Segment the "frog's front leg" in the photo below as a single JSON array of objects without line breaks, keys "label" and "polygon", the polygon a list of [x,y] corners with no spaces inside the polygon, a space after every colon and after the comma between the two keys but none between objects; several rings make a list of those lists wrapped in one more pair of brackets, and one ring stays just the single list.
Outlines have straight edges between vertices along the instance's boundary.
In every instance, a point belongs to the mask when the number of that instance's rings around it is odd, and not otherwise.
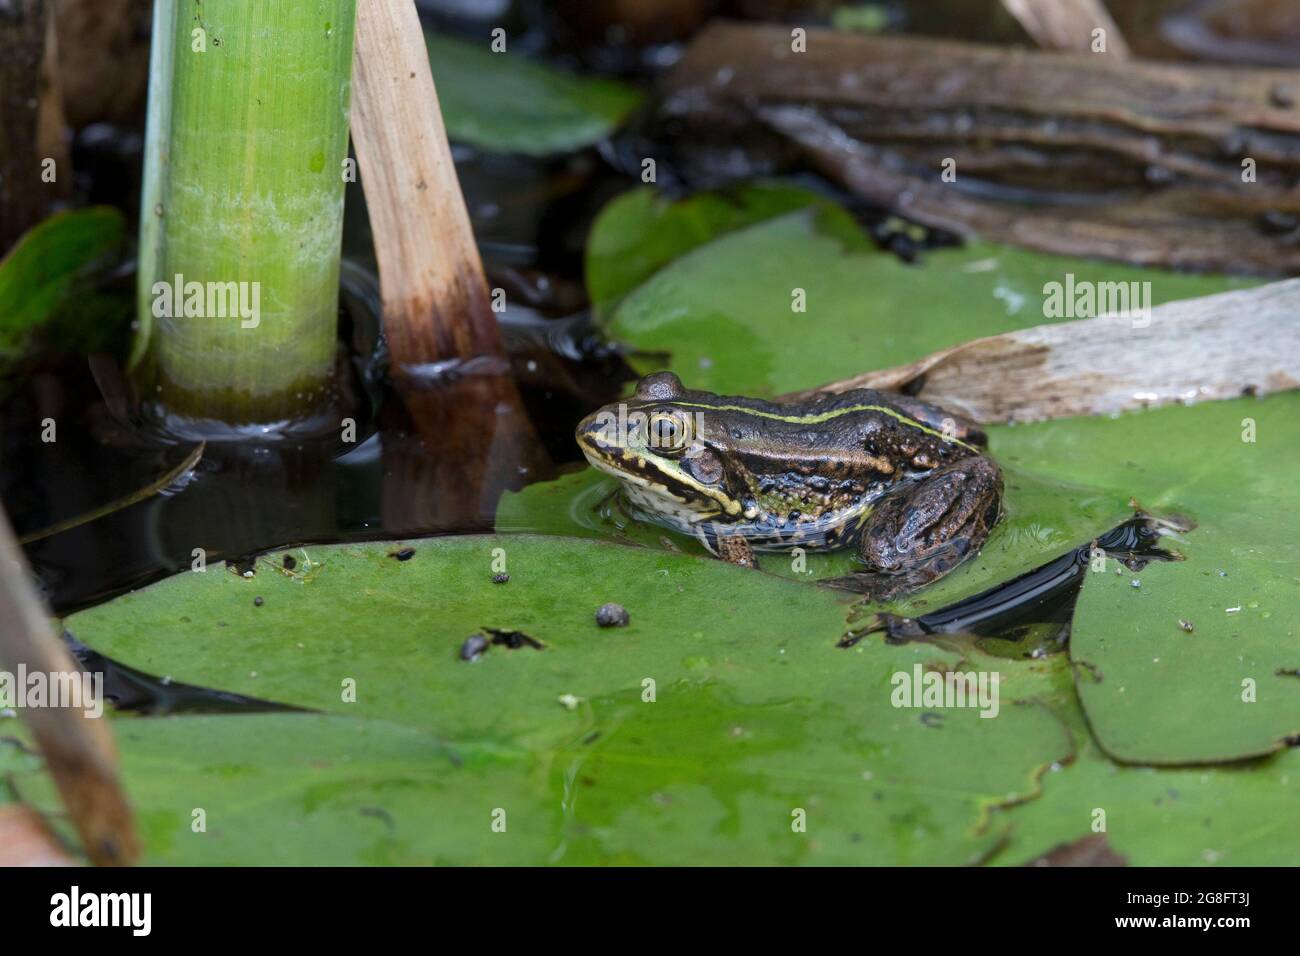
[{"label": "frog's front leg", "polygon": [[951,463],[910,484],[906,485],[883,498],[863,526],[858,551],[868,567],[866,579],[870,596],[880,601],[920,587],[946,575],[964,560],[979,551],[1000,515],[1003,480],[996,463],[982,456],[971,456]]},{"label": "frog's front leg", "polygon": [[755,553],[748,540],[740,534],[729,534],[718,532],[716,538],[716,548],[718,557],[724,561],[738,566],[757,569],[758,565]]}]

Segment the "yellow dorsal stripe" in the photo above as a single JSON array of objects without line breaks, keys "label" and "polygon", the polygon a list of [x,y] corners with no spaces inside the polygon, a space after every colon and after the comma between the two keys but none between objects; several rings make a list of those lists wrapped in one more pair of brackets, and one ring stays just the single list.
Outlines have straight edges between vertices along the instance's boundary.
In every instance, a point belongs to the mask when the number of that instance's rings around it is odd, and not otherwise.
[{"label": "yellow dorsal stripe", "polygon": [[978,453],[978,449],[961,440],[938,431],[887,406],[873,405],[860,405],[850,406],[823,413],[803,415],[784,415],[733,405],[719,405],[674,401],[672,404],[684,407],[731,411],[796,424],[820,424],[849,413],[874,411],[888,415],[903,423],[947,442],[951,442]]}]

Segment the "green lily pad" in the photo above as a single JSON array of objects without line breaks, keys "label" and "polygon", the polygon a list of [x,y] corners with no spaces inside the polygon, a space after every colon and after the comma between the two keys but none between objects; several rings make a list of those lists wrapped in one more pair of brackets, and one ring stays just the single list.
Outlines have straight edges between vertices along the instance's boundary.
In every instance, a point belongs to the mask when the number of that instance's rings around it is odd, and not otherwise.
[{"label": "green lily pad", "polygon": [[[133,804],[148,865],[355,865],[504,864],[545,855],[544,808],[528,798],[532,767],[525,753],[487,745],[448,743],[419,730],[382,721],[304,714],[259,714],[114,720],[123,781]],[[48,777],[29,774],[15,778],[15,789],[26,803],[56,815],[59,800]],[[492,811],[506,809],[506,834],[492,831]],[[467,786],[482,794],[483,805],[463,797]]]},{"label": "green lily pad", "polygon": [[642,99],[638,90],[613,81],[566,73],[510,52],[492,53],[486,40],[479,44],[426,32],[426,44],[449,139],[492,151],[540,156],[580,149],[602,140],[615,131]]},{"label": "green lily pad", "polygon": [[1239,866],[1292,866],[1300,850],[1294,826],[1294,807],[1300,795],[1300,755],[1292,750],[1261,761],[1208,769],[1163,769],[1117,766],[1092,746],[1074,764],[1050,771],[1042,777],[1043,795],[998,817],[1011,826],[1011,840],[993,861],[1005,865],[1019,865],[1054,847],[1094,832],[1094,826],[1104,824],[1108,844],[1132,866],[1193,866],[1215,864]]},{"label": "green lily pad", "polygon": [[[331,717],[296,714],[118,720],[126,784],[144,820],[150,859],[169,861],[321,859],[325,832],[351,827],[332,862],[961,863],[986,858],[1005,835],[990,822],[996,807],[1033,798],[1045,767],[1070,757],[1072,743],[1060,722],[1004,693],[995,720],[970,707],[932,712],[892,706],[893,675],[920,667],[958,667],[962,654],[928,645],[835,647],[846,606],[831,593],[693,557],[585,540],[494,536],[309,548],[292,574],[271,554],[249,579],[220,568],[180,575],[67,619],[68,630],[102,652],[153,673],[320,710]],[[494,645],[475,663],[457,657],[463,638],[487,626],[524,632],[545,647]],[[212,806],[207,823],[231,817],[222,844],[199,849],[191,838],[190,810]],[[625,629],[595,626],[594,605],[605,600],[623,603],[632,617]],[[497,548],[504,552],[509,583],[491,582]],[[510,836],[491,833],[491,812],[504,807]],[[388,556],[408,546],[416,551],[406,562]],[[34,782],[23,793],[47,806]],[[355,680],[355,701],[346,700],[346,680]]]},{"label": "green lily pad", "polygon": [[1071,476],[1134,498],[1151,512],[1189,516],[1198,525],[1177,544],[1186,561],[1154,564],[1134,575],[1109,562],[1105,573],[1089,574],[1076,612],[1071,646],[1080,694],[1094,733],[1108,754],[1127,763],[1166,764],[1229,760],[1274,751],[1300,730],[1300,606],[1300,508],[1294,476],[1300,467],[1300,395],[1293,392],[1269,397],[1154,410],[1110,419],[1084,419],[996,431],[1000,459],[1046,479]]},{"label": "green lily pad", "polygon": [[1300,792],[1300,752],[1293,749],[1265,758],[1228,765],[1187,768],[1128,767],[1115,764],[1095,743],[1078,703],[1069,659],[1057,655],[1018,672],[1035,686],[1017,688],[1020,694],[1030,694],[1070,727],[1079,748],[1073,761],[1053,767],[1042,777],[1040,798],[1000,810],[994,820],[1010,829],[1009,841],[992,861],[1000,865],[1021,865],[1054,847],[1093,833],[1104,833],[1110,848],[1133,866],[1292,865],[1300,850],[1300,833],[1293,824],[1293,809]]},{"label": "green lily pad", "polygon": [[699,193],[677,201],[669,200],[652,187],[638,188],[609,201],[592,224],[585,252],[585,277],[590,300],[599,314],[606,314],[611,306],[663,267],[689,251],[740,228],[813,205],[828,203],[822,196],[804,188],[777,182],[753,182],[728,191]]},{"label": "green lily pad", "polygon": [[[123,246],[126,222],[120,212],[107,206],[59,213],[46,219],[27,232],[0,263],[0,372],[4,372],[27,354],[36,335],[57,320],[60,306],[76,281]],[[102,323],[73,320],[48,337],[55,340],[52,344],[63,350],[101,342],[106,334]]]},{"label": "green lily pad", "polygon": [[[1044,284],[1067,280],[1105,282],[1150,281],[1152,304],[1252,285],[1254,280],[1177,274],[1046,255],[981,243],[926,253],[918,264],[909,265],[870,246],[846,212],[823,204],[738,229],[675,259],[625,298],[607,323],[612,336],[639,353],[667,353],[669,361],[633,359],[643,372],[666,367],[678,373],[689,387],[724,393],[764,397],[811,387],[871,370],[910,362],[936,350],[972,339],[1056,320],[1044,316]],[[605,247],[634,248],[638,238],[602,237]],[[642,229],[642,218],[629,215],[629,229]]]}]

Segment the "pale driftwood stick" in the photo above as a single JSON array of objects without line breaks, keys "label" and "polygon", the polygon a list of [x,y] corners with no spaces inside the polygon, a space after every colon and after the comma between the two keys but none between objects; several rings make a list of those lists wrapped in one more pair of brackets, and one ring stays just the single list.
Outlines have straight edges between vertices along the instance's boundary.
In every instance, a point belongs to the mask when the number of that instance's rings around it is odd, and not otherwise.
[{"label": "pale driftwood stick", "polygon": [[1129,49],[1118,27],[1100,0],[1002,0],[1003,5],[1042,48],[1092,53],[1092,31],[1097,28],[1105,29],[1105,54],[1118,58],[1128,58]]},{"label": "pale driftwood stick", "polygon": [[1283,391],[1300,387],[1300,278],[1254,288],[1163,304],[1152,309],[1146,326],[1130,317],[1110,316],[1036,327],[964,343],[903,366],[871,372],[784,398],[806,398],[817,392],[837,393],[856,388],[909,391],[924,400],[984,423],[1024,421],[1110,413],[1140,408]]},{"label": "pale driftwood stick", "polygon": [[[133,862],[139,852],[130,808],[118,780],[116,750],[105,718],[88,717],[83,709],[48,707],[18,707],[18,713],[31,731],[91,861],[98,865],[124,865]],[[0,509],[0,669],[16,674],[22,664],[28,673],[74,674],[79,681],[82,673],[52,629],[48,612],[31,584],[30,571],[8,521]]]},{"label": "pale driftwood stick", "polygon": [[501,342],[484,274],[451,155],[414,0],[361,0],[358,6],[353,75],[352,133],[374,236],[381,282],[385,330],[395,369],[443,359],[498,353]]}]

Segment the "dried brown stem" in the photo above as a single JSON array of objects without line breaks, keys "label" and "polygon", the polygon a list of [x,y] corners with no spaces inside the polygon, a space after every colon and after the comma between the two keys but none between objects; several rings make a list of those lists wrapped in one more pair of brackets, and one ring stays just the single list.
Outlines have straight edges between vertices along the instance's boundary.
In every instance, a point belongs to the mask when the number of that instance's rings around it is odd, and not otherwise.
[{"label": "dried brown stem", "polygon": [[47,185],[47,198],[65,198],[71,195],[72,172],[70,147],[64,110],[64,100],[59,61],[59,50],[55,15],[48,15],[45,26],[45,43],[41,68],[40,92],[38,105],[37,146],[40,157],[54,159],[57,176],[54,182]]},{"label": "dried brown stem", "polygon": [[392,372],[422,443],[419,448],[385,449],[387,469],[418,477],[414,496],[405,484],[396,497],[385,493],[384,524],[391,531],[428,527],[428,502],[437,502],[438,527],[481,527],[504,487],[515,487],[549,467],[503,357],[501,337],[452,157],[413,0],[360,0],[356,30],[352,130],[374,236],[380,276],[384,329],[392,361]]},{"label": "dried brown stem", "polygon": [[[84,707],[20,707],[17,711],[30,729],[90,860],[99,865],[125,865],[134,861],[139,851],[131,811],[118,781],[116,751],[106,720],[89,716]],[[0,667],[14,674],[22,667],[30,674],[71,674],[80,681],[82,672],[53,631],[47,611],[33,587],[29,569],[6,516],[0,510]]]},{"label": "dried brown stem", "polygon": [[500,339],[481,263],[451,155],[418,18],[412,0],[360,0],[356,29],[352,130],[378,257],[386,335],[396,367],[499,352]]},{"label": "dried brown stem", "polygon": [[59,69],[65,96],[65,108],[71,125],[77,129],[96,121],[131,122],[144,102],[148,81],[152,0],[58,0],[57,19],[59,42]]}]

